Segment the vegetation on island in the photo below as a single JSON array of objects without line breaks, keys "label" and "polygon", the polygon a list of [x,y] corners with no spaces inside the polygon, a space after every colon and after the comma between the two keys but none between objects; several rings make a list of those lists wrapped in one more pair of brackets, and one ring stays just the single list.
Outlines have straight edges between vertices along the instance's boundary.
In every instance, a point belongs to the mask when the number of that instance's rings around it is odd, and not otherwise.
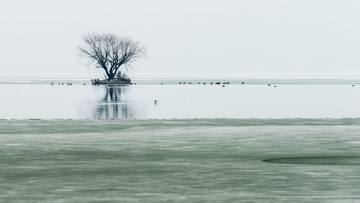
[{"label": "vegetation on island", "polygon": [[[81,56],[88,59],[89,65],[95,64],[95,68],[99,68],[104,70],[106,79],[104,80],[100,80],[98,79],[92,80],[93,84],[131,84],[131,80],[124,72],[128,70],[135,61],[143,56],[144,56],[145,50],[139,41],[135,41],[129,38],[123,38],[117,35],[109,33],[105,34],[90,33],[83,36],[83,40],[84,44],[79,49]],[[123,71],[119,70],[124,67]]]}]

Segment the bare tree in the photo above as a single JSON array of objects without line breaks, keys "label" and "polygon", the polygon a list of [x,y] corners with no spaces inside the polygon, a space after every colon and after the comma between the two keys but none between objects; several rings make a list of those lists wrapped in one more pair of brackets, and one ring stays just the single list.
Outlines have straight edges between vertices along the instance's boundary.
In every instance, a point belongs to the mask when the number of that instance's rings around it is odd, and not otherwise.
[{"label": "bare tree", "polygon": [[102,68],[106,72],[107,80],[111,80],[115,78],[116,74],[120,67],[131,67],[131,63],[135,61],[139,58],[143,56],[145,51],[143,46],[141,46],[139,42],[128,38],[122,38],[114,34],[103,34],[91,33],[83,36],[84,45],[78,48],[82,56],[89,59],[89,64],[95,63],[96,68]]}]

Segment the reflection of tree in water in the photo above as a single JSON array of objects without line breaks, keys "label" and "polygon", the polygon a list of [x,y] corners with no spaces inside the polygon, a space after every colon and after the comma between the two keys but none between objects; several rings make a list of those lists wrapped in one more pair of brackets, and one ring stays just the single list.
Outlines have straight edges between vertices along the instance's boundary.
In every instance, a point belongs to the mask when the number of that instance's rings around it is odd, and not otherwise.
[{"label": "reflection of tree in water", "polygon": [[106,93],[104,97],[98,104],[95,113],[95,119],[107,119],[105,120],[114,119],[131,119],[135,116],[132,109],[128,103],[123,97],[126,89],[126,87],[118,87],[114,86],[116,87],[106,87]]}]

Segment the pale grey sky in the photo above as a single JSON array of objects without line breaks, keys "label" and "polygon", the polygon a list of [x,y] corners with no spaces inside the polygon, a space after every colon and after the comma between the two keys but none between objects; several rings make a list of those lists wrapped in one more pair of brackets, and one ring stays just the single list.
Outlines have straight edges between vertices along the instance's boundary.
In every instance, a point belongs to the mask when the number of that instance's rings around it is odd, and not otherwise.
[{"label": "pale grey sky", "polygon": [[0,4],[0,65],[1,75],[14,74],[32,74],[73,75],[94,73],[102,75],[100,70],[96,71],[78,57],[77,48],[81,43],[81,36],[89,32],[105,33],[110,32],[140,40],[147,48],[147,57],[134,64],[134,69],[130,71],[130,75],[156,74],[175,75],[179,74],[194,75],[258,75],[317,74],[321,75],[338,74],[360,74],[360,1],[356,0],[212,0],[53,0],[2,0]]}]

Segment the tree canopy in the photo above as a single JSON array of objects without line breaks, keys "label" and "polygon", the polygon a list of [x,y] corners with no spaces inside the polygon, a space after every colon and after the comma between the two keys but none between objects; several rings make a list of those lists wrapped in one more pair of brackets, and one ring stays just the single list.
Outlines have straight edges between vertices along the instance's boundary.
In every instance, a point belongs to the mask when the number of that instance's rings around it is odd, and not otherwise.
[{"label": "tree canopy", "polygon": [[105,34],[90,33],[83,36],[84,45],[78,48],[82,56],[89,59],[89,63],[91,64],[95,63],[96,68],[100,68],[104,69],[106,75],[108,80],[114,79],[120,67],[130,67],[133,62],[144,55],[145,51],[144,47],[140,45],[140,41],[134,41],[129,38],[123,38],[116,35],[109,33]]}]

